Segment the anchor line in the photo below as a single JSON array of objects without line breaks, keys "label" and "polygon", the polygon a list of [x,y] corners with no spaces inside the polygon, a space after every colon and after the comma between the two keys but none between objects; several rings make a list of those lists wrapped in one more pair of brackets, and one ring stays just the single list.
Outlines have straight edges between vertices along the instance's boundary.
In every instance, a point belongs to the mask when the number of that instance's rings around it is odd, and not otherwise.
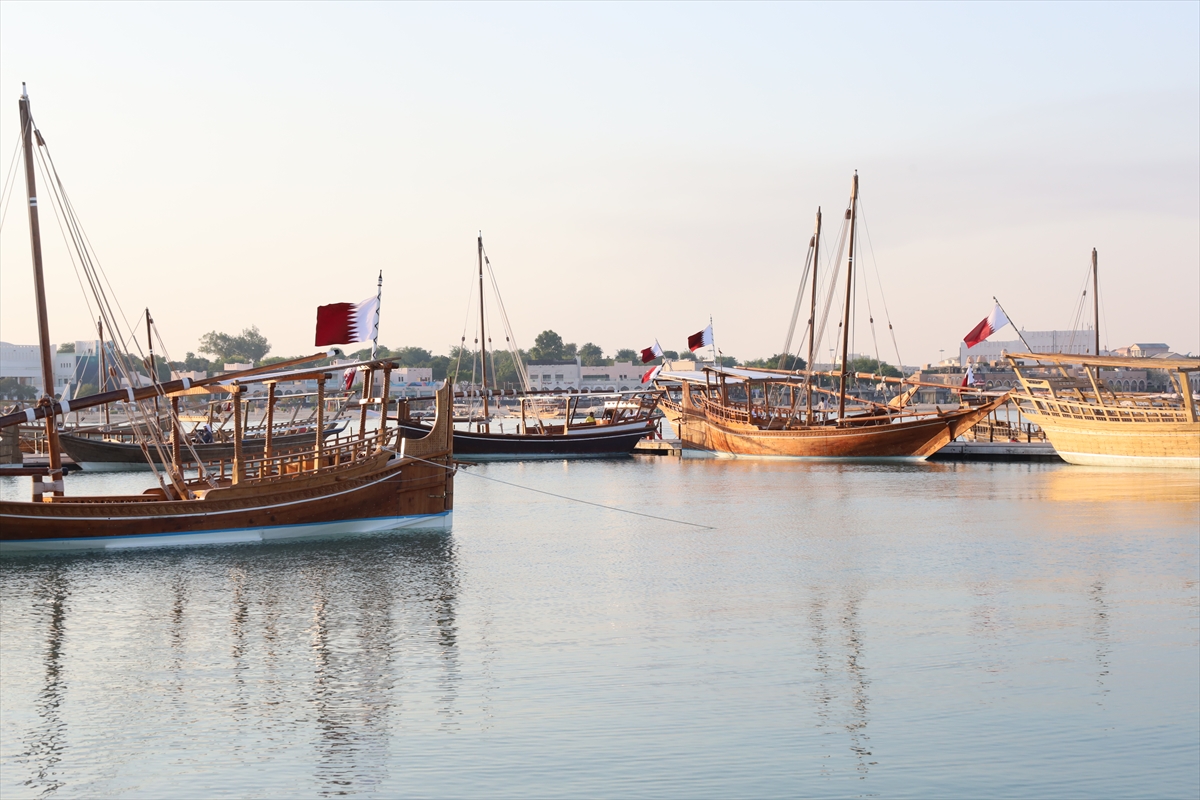
[{"label": "anchor line", "polygon": [[[461,471],[459,474],[497,483],[569,501],[613,511],[706,530],[715,530],[714,527],[688,521],[650,514],[573,497],[492,477]],[[388,448],[382,448],[388,452],[446,470],[454,470],[455,468],[417,457]]]}]

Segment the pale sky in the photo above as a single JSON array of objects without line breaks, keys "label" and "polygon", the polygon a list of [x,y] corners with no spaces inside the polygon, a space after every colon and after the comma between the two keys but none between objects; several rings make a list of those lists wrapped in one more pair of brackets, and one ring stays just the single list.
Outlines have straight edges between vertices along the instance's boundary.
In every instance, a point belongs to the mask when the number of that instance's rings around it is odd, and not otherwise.
[{"label": "pale sky", "polygon": [[[257,324],[278,356],[311,352],[316,305],[365,299],[385,271],[381,344],[445,351],[462,337],[478,230],[482,230],[520,346],[548,327],[580,345],[678,348],[712,316],[720,349],[742,359],[770,355],[782,347],[816,207],[823,206],[829,243],[848,201],[851,175],[857,168],[873,252],[864,251],[882,358],[896,362],[876,292],[876,262],[904,364],[934,362],[992,309],[992,295],[1028,330],[1069,326],[1094,246],[1100,251],[1103,346],[1162,340],[1179,352],[1200,353],[1200,3],[936,4],[751,4],[21,3],[0,3],[0,156],[6,171],[17,143],[20,85],[28,82],[35,117],[123,307],[132,316],[149,305],[176,360],[210,329],[234,333]],[[23,180],[19,179],[0,236],[0,339],[36,343]],[[94,327],[48,206],[42,209],[52,342],[89,338]],[[872,353],[861,292],[855,350]]]}]

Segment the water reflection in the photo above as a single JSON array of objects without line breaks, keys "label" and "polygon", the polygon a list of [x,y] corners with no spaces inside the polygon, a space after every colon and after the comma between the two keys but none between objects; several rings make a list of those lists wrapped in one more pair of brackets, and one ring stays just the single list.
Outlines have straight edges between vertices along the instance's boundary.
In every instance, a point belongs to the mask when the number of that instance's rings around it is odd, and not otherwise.
[{"label": "water reflection", "polygon": [[[1200,504],[1200,478],[1194,470],[1170,470],[1124,469],[1093,467],[1071,466],[1053,470],[1048,474],[1044,485],[1046,498],[1058,502],[1129,502]],[[1166,511],[1170,506],[1156,508],[1157,514]]]},{"label": "water reflection", "polygon": [[37,698],[37,724],[25,735],[26,748],[22,759],[29,764],[31,774],[24,784],[44,795],[52,794],[65,784],[56,769],[65,752],[67,730],[62,714],[66,684],[63,667],[67,608],[66,603],[70,593],[67,579],[61,570],[50,569],[39,579],[34,590],[34,600],[46,631],[45,647],[43,656],[44,670],[43,686]]},{"label": "water reflection", "polygon": [[[809,618],[817,678],[812,693],[818,728],[836,728],[845,731],[857,774],[864,779],[875,762],[867,760],[872,756],[868,732],[870,700],[868,692],[870,681],[866,673],[863,635],[859,615],[864,594],[855,587],[848,587],[840,606],[833,608],[825,590],[817,590],[809,605]],[[822,775],[831,775],[833,771],[828,760],[823,760],[820,768]]]},{"label": "water reflection", "polygon": [[[268,764],[278,757],[308,765],[309,794],[340,795],[375,791],[387,778],[392,733],[405,725],[405,703],[418,719],[438,719],[443,727],[456,725],[459,717],[458,582],[453,543],[448,534],[411,535],[401,538],[239,548],[210,548],[27,560],[19,568],[40,571],[30,601],[31,620],[39,619],[45,633],[43,687],[37,698],[36,721],[25,734],[26,787],[44,796],[60,791],[63,754],[72,725],[84,733],[102,717],[150,713],[159,704],[170,709],[168,725],[159,720],[158,742],[137,745],[126,768],[136,768],[139,758],[157,764],[174,753],[205,751],[207,759],[231,765]],[[123,703],[114,692],[85,707],[68,701],[103,687],[108,677],[92,670],[73,677],[62,668],[69,657],[89,659],[88,642],[65,637],[67,627],[93,624],[98,613],[127,621],[140,668],[153,678]],[[76,621],[68,604],[71,582],[111,581],[114,571],[129,602],[84,602]],[[307,747],[309,757],[288,750]]]}]

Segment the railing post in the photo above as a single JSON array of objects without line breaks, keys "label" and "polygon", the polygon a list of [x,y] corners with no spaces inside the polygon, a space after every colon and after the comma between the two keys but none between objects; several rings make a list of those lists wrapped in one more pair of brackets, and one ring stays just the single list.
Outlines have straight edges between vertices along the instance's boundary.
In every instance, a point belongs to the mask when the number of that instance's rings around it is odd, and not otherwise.
[{"label": "railing post", "polygon": [[232,480],[235,486],[245,479],[245,466],[243,460],[243,447],[242,443],[243,425],[242,402],[241,398],[243,387],[236,382],[232,388],[233,396],[234,449],[233,475]]}]

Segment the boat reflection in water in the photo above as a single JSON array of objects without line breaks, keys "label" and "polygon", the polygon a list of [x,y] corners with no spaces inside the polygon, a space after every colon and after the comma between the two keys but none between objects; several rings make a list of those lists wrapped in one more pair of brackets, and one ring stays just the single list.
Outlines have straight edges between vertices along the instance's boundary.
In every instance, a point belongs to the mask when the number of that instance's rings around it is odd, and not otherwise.
[{"label": "boat reflection in water", "polygon": [[[65,764],[87,758],[89,731],[108,730],[107,752],[119,773],[142,775],[139,788],[155,795],[159,760],[200,751],[213,763],[312,765],[288,781],[302,793],[342,794],[348,786],[371,787],[387,779],[392,732],[437,720],[443,728],[457,716],[458,690],[457,574],[452,537],[442,533],[410,533],[386,540],[344,539],[334,543],[282,544],[265,551],[254,548],[123,553],[119,562],[99,556],[58,557],[44,563],[0,564],[13,597],[28,597],[27,603],[6,602],[6,617],[30,652],[6,648],[7,672],[38,695],[18,702],[37,711],[21,720],[21,754],[7,761],[8,769],[24,768],[24,776],[6,775],[6,785],[21,783],[35,794],[50,794],[67,784]],[[101,583],[126,596],[121,603],[98,603],[90,590],[72,602],[72,587]],[[122,719],[156,719],[153,745],[146,744],[136,725],[104,723]],[[109,631],[102,643],[87,634],[100,625]],[[126,679],[135,664],[142,679],[132,686]],[[175,795],[179,787],[165,783],[156,790]]]}]

